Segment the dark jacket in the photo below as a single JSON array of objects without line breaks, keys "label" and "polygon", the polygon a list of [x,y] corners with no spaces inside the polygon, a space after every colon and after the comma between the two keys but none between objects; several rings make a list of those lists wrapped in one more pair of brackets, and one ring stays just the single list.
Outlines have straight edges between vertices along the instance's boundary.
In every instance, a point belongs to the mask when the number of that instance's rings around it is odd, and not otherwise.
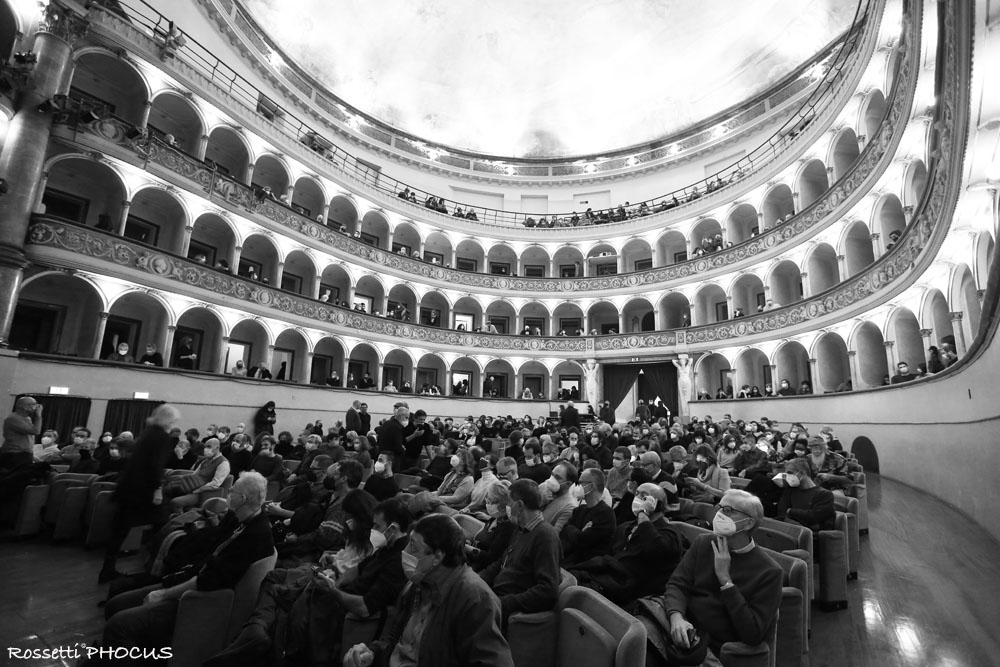
[{"label": "dark jacket", "polygon": [[272,554],[274,550],[271,525],[265,512],[258,512],[255,516],[251,517],[237,527],[233,538],[209,557],[200,570],[197,576],[197,591],[209,591],[232,588],[236,585],[253,563]]},{"label": "dark jacket", "polygon": [[394,460],[401,464],[405,456],[405,451],[403,443],[403,426],[396,417],[391,417],[379,427],[377,433],[378,434],[376,446],[379,454],[384,453],[390,453],[394,456]]},{"label": "dark jacket", "polygon": [[153,496],[156,489],[160,488],[166,462],[173,449],[172,439],[162,427],[155,425],[147,428],[134,443],[131,454],[124,469],[120,475],[113,497],[127,517],[134,517],[139,520],[155,511],[156,507],[153,503]]}]

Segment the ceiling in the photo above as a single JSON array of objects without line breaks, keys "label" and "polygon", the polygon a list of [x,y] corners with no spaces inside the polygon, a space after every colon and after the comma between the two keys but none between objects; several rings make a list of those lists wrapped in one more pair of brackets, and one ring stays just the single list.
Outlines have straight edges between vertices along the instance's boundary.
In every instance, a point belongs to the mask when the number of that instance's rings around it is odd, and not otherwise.
[{"label": "ceiling", "polygon": [[644,143],[678,132],[761,92],[816,54],[851,24],[856,3],[843,0],[547,0],[481,0],[462,2],[435,0],[244,0],[245,6],[282,51],[351,106],[426,141],[497,156],[558,157],[594,154]]}]

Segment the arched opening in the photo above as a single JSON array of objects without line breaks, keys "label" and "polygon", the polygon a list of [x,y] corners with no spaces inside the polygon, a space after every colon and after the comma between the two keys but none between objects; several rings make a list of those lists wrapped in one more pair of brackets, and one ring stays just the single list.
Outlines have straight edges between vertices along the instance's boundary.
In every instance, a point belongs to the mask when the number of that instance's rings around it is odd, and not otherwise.
[{"label": "arched opening", "polygon": [[238,275],[252,280],[259,281],[265,284],[274,285],[277,277],[277,267],[279,260],[278,250],[270,239],[260,234],[253,234],[243,240],[238,269]]},{"label": "arched opening", "polygon": [[874,140],[879,131],[881,124],[886,112],[886,102],[882,91],[875,89],[869,95],[865,102],[863,117],[864,129],[867,141]]},{"label": "arched opening", "polygon": [[171,135],[174,140],[173,145],[190,155],[197,156],[202,136],[204,135],[205,129],[197,112],[191,102],[184,98],[174,94],[165,92],[156,96],[150,109],[147,127],[153,135],[169,144]]},{"label": "arched opening", "polygon": [[421,298],[419,310],[419,323],[429,327],[451,328],[451,313],[450,304],[447,298],[439,292],[435,291],[430,291]]},{"label": "arched opening", "polygon": [[991,269],[994,257],[995,242],[992,235],[988,232],[981,232],[975,242],[974,249],[975,255],[974,262],[976,283],[981,289],[985,289],[987,284],[989,273]]},{"label": "arched opening", "polygon": [[[171,351],[170,366],[176,368],[188,368],[208,372],[223,372],[227,370],[223,365],[224,359],[220,359],[222,332],[222,324],[218,316],[205,307],[194,307],[184,312],[178,320]],[[195,359],[181,359],[182,356],[188,357],[184,343],[186,339],[190,339],[186,344],[197,355]]]},{"label": "arched opening", "polygon": [[926,362],[918,319],[908,308],[899,307],[893,310],[887,330],[894,338],[896,363],[903,362],[907,363],[912,373],[916,371],[918,364]]},{"label": "arched opening", "polygon": [[919,203],[926,189],[928,177],[928,173],[923,161],[916,159],[909,166],[906,173],[906,179],[903,194],[903,202],[904,206],[916,207]]},{"label": "arched opening", "polygon": [[310,377],[310,383],[343,388],[345,386],[343,372],[345,356],[343,344],[338,339],[328,336],[321,339],[315,346]]},{"label": "arched opening", "polygon": [[876,325],[870,322],[864,322],[858,329],[855,335],[856,356],[860,380],[862,384],[861,388],[881,386],[888,383],[889,373],[883,335]]},{"label": "arched opening", "polygon": [[94,356],[100,314],[103,309],[102,300],[93,284],[79,277],[62,273],[49,273],[26,280],[18,295],[8,342],[10,348],[35,352],[89,358]]},{"label": "arched opening", "polygon": [[811,295],[818,294],[838,284],[839,280],[838,262],[835,249],[827,243],[822,243],[817,246],[809,256],[806,266]]},{"label": "arched opening", "polygon": [[442,395],[468,395],[474,385],[470,379],[460,387],[458,386],[465,378],[460,372],[457,380],[453,379],[449,388],[447,368],[443,359],[437,354],[430,353],[422,355],[417,363],[416,378],[413,388],[415,393],[430,387],[438,387]]},{"label": "arched opening", "polygon": [[121,296],[111,305],[101,344],[100,359],[107,359],[114,354],[119,344],[126,343],[129,348],[129,354],[136,360],[143,355],[146,343],[154,343],[160,351],[164,349],[169,321],[169,316],[162,302],[144,292],[130,292]]},{"label": "arched opening", "polygon": [[42,200],[46,215],[90,226],[111,233],[118,233],[122,214],[122,203],[126,196],[126,191],[117,173],[104,164],[88,159],[71,157],[57,161],[49,169]]},{"label": "arched opening", "polygon": [[486,271],[485,253],[482,247],[477,241],[470,239],[464,239],[458,243],[456,250],[456,263],[454,267],[456,270],[485,273]]},{"label": "arched opening", "polygon": [[783,388],[784,380],[788,382],[790,388],[798,393],[802,390],[802,382],[808,382],[809,387],[813,388],[814,383],[811,376],[808,353],[802,344],[797,341],[789,341],[780,346],[773,355],[775,363],[775,391],[779,391]]},{"label": "arched opening", "polygon": [[[349,304],[352,309],[369,314],[376,312],[381,312],[385,294],[384,287],[380,280],[371,275],[365,275],[360,277],[355,288],[353,303]],[[413,321],[417,321],[416,316]]]},{"label": "arched opening", "polygon": [[336,195],[330,201],[327,219],[328,224],[336,228],[342,228],[342,232],[353,235],[357,231],[357,227],[359,216],[357,208],[351,199],[342,195]]},{"label": "arched opening", "polygon": [[280,286],[282,290],[305,296],[309,298],[313,298],[316,283],[317,269],[312,259],[303,250],[294,250],[285,257]]},{"label": "arched opening", "polygon": [[747,348],[735,358],[736,384],[735,389],[737,394],[745,385],[751,389],[755,388],[763,395],[767,384],[772,383],[770,363],[764,351],[754,348]]},{"label": "arched opening", "polygon": [[635,297],[626,303],[622,310],[622,317],[624,329],[621,333],[635,333],[655,330],[654,308],[648,299],[643,297]]},{"label": "arched opening", "polygon": [[803,295],[801,272],[796,264],[790,260],[782,260],[771,272],[769,282],[769,299],[775,308],[788,305],[801,299]]},{"label": "arched opening", "polygon": [[218,126],[211,131],[206,149],[206,161],[212,161],[220,173],[230,177],[241,183],[245,183],[247,179],[247,172],[250,161],[250,156],[246,145],[239,135],[238,131],[228,126]]},{"label": "arched opening", "polygon": [[553,277],[562,278],[582,277],[590,274],[585,264],[582,251],[578,248],[574,246],[562,246],[553,254],[553,261],[556,273]]},{"label": "arched opening", "polygon": [[[482,391],[483,380],[479,365],[470,357],[460,357],[451,364],[451,394],[457,396],[479,397],[483,396]],[[420,359],[419,368],[434,368],[434,361],[441,361],[436,355],[426,355]]]},{"label": "arched opening", "polygon": [[388,296],[388,304],[386,313],[387,317],[394,319],[411,322],[415,321],[417,316],[417,300],[414,292],[412,288],[409,284],[400,283],[395,285],[390,288]]},{"label": "arched opening", "polygon": [[[586,376],[580,364],[574,361],[563,361],[556,366],[551,373],[551,385],[545,396],[550,400],[560,400],[560,391],[571,391],[572,387],[578,387],[580,399],[590,402],[597,409],[596,402],[599,398],[596,393],[598,388],[587,386],[586,381]],[[540,417],[535,417],[537,426],[544,423],[548,415],[544,415]]]},{"label": "arched opening", "polygon": [[320,279],[319,299],[323,302],[338,306],[349,307],[351,279],[344,267],[338,264],[328,264],[323,270]]},{"label": "arched opening", "polygon": [[868,227],[863,221],[854,221],[850,227],[844,241],[844,250],[846,270],[847,274],[844,279],[852,277],[874,262],[875,254],[870,232]]},{"label": "arched opening", "polygon": [[182,206],[172,194],[158,188],[147,188],[138,192],[133,196],[124,232],[124,237],[136,241],[176,254],[181,254],[187,220],[186,214]]},{"label": "arched opening", "polygon": [[304,216],[317,221],[321,224],[325,224],[323,213],[326,198],[321,187],[313,177],[303,176],[297,180],[293,189],[291,203],[294,210]]},{"label": "arched opening", "polygon": [[397,392],[406,389],[413,392],[414,370],[413,360],[409,353],[401,349],[393,349],[387,354],[383,363],[382,377],[376,382],[379,388],[387,391],[391,391],[390,387],[395,388]]},{"label": "arched opening", "polygon": [[303,382],[309,377],[308,343],[305,337],[300,331],[293,329],[286,329],[279,334],[275,341],[271,367],[274,381]]},{"label": "arched opening", "polygon": [[831,332],[823,335],[816,341],[817,378],[813,393],[826,393],[846,390],[851,387],[851,371],[847,346],[842,337],[836,333]]},{"label": "arched opening", "polygon": [[493,359],[484,368],[483,397],[506,398],[512,398],[515,390],[515,379],[516,375],[510,363],[502,359]]},{"label": "arched opening", "polygon": [[724,247],[721,223],[713,218],[703,218],[696,223],[691,231],[691,235],[693,250],[695,256],[719,250]]},{"label": "arched opening", "polygon": [[716,284],[707,284],[698,289],[694,296],[694,312],[693,325],[701,325],[727,321],[730,317],[729,307],[724,289]]},{"label": "arched opening", "polygon": [[440,232],[431,232],[424,241],[424,259],[433,264],[444,266],[448,268],[452,268],[452,245],[450,239],[444,234]]},{"label": "arched opening", "polygon": [[759,233],[759,223],[756,209],[750,203],[743,203],[734,207],[730,212],[726,220],[726,225],[728,241],[735,244],[745,241]]},{"label": "arched opening", "polygon": [[252,186],[256,188],[267,189],[275,200],[287,202],[287,196],[290,179],[288,171],[283,163],[273,155],[263,154],[256,160],[252,175]]},{"label": "arched opening", "polygon": [[393,232],[393,237],[391,251],[398,254],[409,257],[413,257],[415,252],[417,257],[421,257],[420,248],[420,234],[414,225],[404,222],[397,225]]},{"label": "arched opening", "polygon": [[[70,91],[70,97],[96,98],[106,103],[113,115],[133,125],[140,125],[143,116],[147,93],[147,88],[142,78],[127,60],[103,53],[92,52],[82,54],[77,58],[73,72]],[[9,51],[3,51],[5,58],[9,55]]]},{"label": "arched opening", "polygon": [[588,311],[587,317],[589,329],[589,333],[593,335],[608,335],[620,333],[618,309],[612,303],[605,301],[598,301],[591,305]]},{"label": "arched opening", "polygon": [[731,366],[729,362],[723,355],[716,353],[709,353],[699,358],[695,371],[695,385],[696,397],[703,398],[708,397],[715,398],[720,390],[730,396],[734,395],[731,376]]},{"label": "arched opening", "polygon": [[889,194],[883,197],[875,207],[875,228],[879,230],[883,242],[883,246],[888,252],[907,226],[901,201],[895,195]]},{"label": "arched opening", "polygon": [[458,298],[453,307],[455,328],[461,330],[472,332],[482,329],[484,323],[483,310],[482,306],[478,300],[470,296]]},{"label": "arched opening", "polygon": [[188,258],[217,268],[231,270],[236,244],[236,238],[230,224],[223,218],[213,213],[205,213],[198,217],[194,223],[187,255]]},{"label": "arched opening", "polygon": [[7,1],[0,3],[0,57],[4,61],[8,60],[13,53],[13,49],[18,39],[18,23],[13,10]]},{"label": "arched opening", "polygon": [[730,290],[732,301],[733,311],[732,316],[736,317],[748,315],[758,312],[758,307],[763,307],[765,303],[765,291],[763,281],[755,274],[749,273],[741,276],[735,281]]},{"label": "arched opening", "polygon": [[363,388],[370,382],[372,388],[376,387],[379,373],[378,368],[381,359],[376,349],[370,345],[361,342],[351,350],[348,365],[348,373],[346,387],[351,388],[358,387]]},{"label": "arched opening", "polygon": [[624,270],[626,272],[640,271],[650,269],[653,265],[652,250],[649,244],[645,239],[636,238],[628,241],[623,248],[621,252]]},{"label": "arched opening", "polygon": [[490,248],[487,257],[487,273],[494,275],[504,275],[509,276],[516,275],[517,271],[517,256],[513,249],[509,246],[502,244],[497,244]]},{"label": "arched opening", "polygon": [[657,242],[656,266],[668,266],[688,259],[687,250],[687,243],[686,239],[682,233],[676,230],[670,230],[661,236]]},{"label": "arched opening", "polygon": [[671,292],[664,296],[660,301],[659,305],[661,326],[662,329],[671,329],[680,328],[691,324],[692,309],[689,300],[683,293],[677,292]]},{"label": "arched opening", "polygon": [[583,312],[579,305],[568,303],[561,303],[553,310],[553,318],[555,331],[557,335],[562,331],[568,336],[573,336],[580,335],[585,332],[583,329]]},{"label": "arched opening", "polygon": [[[369,211],[362,217],[360,229],[360,240],[372,246],[388,250],[389,224],[384,214],[378,211]],[[419,257],[419,249],[417,246],[410,254],[416,253],[416,257]]]},{"label": "arched opening", "polygon": [[487,306],[485,315],[486,321],[484,328],[488,329],[488,325],[492,325],[496,329],[496,333],[503,334],[516,334],[520,332],[515,328],[517,327],[516,312],[512,304],[507,301],[498,299],[492,302]]},{"label": "arched opening", "polygon": [[954,337],[954,331],[949,306],[943,293],[937,289],[930,289],[924,300],[924,316],[920,319],[932,332],[931,344],[937,346],[945,339]]},{"label": "arched opening", "polygon": [[543,364],[537,361],[528,361],[519,367],[515,398],[538,400],[551,398],[549,391],[551,380],[548,370]]},{"label": "arched opening", "polygon": [[963,265],[960,275],[960,290],[957,301],[959,307],[954,309],[963,313],[961,323],[966,347],[972,344],[979,330],[981,315],[981,308],[976,283],[972,273],[968,266]]},{"label": "arched opening", "polygon": [[845,128],[838,133],[834,143],[833,150],[833,177],[834,181],[838,181],[845,176],[860,155],[860,151],[856,134],[852,128]]},{"label": "arched opening", "polygon": [[247,370],[247,376],[256,375],[262,363],[264,368],[270,370],[267,364],[270,341],[268,333],[260,321],[250,319],[246,319],[237,323],[231,330],[224,365],[230,373],[235,366],[237,360],[242,360]]},{"label": "arched opening", "polygon": [[522,270],[522,276],[534,278],[548,277],[550,274],[550,258],[548,252],[541,246],[534,245],[528,247],[522,251],[520,259]]},{"label": "arched opening", "polygon": [[796,185],[798,196],[798,210],[803,210],[812,204],[829,188],[829,184],[825,165],[819,159],[814,159],[807,162],[799,174]]},{"label": "arched opening", "polygon": [[765,196],[761,207],[765,227],[769,229],[778,223],[790,218],[795,212],[793,198],[791,188],[785,184],[777,184]]},{"label": "arched opening", "polygon": [[548,310],[542,303],[536,302],[528,302],[521,307],[519,315],[521,326],[521,330],[529,329],[532,335],[539,335],[546,336],[553,335],[557,332],[550,331],[549,326],[549,314]]}]

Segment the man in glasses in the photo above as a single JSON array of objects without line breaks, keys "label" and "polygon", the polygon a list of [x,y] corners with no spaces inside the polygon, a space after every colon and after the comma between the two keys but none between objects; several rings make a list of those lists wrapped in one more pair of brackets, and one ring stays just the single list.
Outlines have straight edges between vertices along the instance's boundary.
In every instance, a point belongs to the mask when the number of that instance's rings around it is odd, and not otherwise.
[{"label": "man in glasses", "polygon": [[753,645],[764,641],[776,620],[782,592],[782,569],[754,543],[752,534],[764,519],[763,507],[759,499],[746,491],[733,489],[726,492],[719,503],[713,523],[713,534],[698,535],[674,572],[667,586],[663,603],[670,621],[670,640],[677,646],[687,649],[695,636],[709,634],[710,650],[718,657],[723,642],[738,641]]}]

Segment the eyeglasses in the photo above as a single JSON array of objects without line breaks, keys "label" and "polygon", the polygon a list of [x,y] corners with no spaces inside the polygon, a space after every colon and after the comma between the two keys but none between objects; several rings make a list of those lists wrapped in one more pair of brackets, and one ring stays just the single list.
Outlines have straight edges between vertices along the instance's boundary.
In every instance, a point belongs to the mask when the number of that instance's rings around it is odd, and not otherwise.
[{"label": "eyeglasses", "polygon": [[732,506],[727,506],[719,505],[717,508],[717,512],[720,512],[725,515],[731,517],[735,514],[741,514],[746,517],[751,518],[753,517],[749,514]]}]

